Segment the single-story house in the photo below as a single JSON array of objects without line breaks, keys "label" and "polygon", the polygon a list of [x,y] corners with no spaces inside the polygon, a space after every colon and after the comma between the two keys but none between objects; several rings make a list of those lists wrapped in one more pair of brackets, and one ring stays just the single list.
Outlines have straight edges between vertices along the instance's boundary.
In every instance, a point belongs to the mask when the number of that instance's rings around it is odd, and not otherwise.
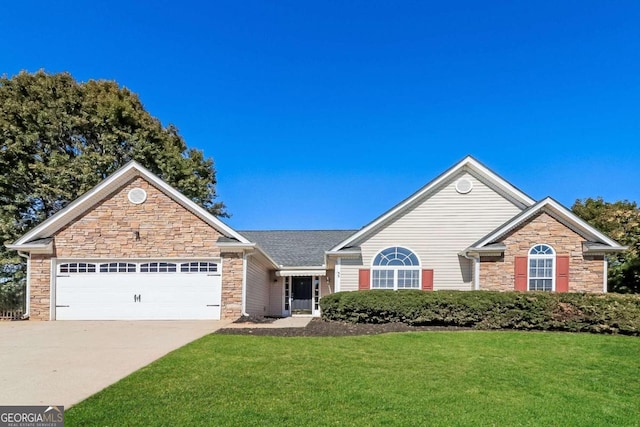
[{"label": "single-story house", "polygon": [[235,231],[136,162],[130,162],[88,192],[8,246],[28,258],[27,307],[30,318],[42,320],[153,319],[207,319],[236,318],[242,315],[266,316],[320,315],[319,298],[333,292],[371,289],[474,290],[505,290],[571,292],[607,292],[607,262],[604,255],[626,249],[550,198],[536,201],[471,157],[467,157],[360,230],[282,231]]}]

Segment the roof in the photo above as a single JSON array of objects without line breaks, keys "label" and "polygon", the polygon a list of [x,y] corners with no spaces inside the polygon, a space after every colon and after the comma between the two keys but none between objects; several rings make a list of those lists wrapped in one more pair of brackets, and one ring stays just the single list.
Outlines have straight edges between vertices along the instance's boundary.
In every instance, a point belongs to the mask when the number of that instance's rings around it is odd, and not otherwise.
[{"label": "roof", "polygon": [[300,267],[323,266],[325,262],[325,252],[357,231],[358,230],[272,230],[268,231],[239,231],[243,236],[255,243],[281,266],[288,267]]},{"label": "roof", "polygon": [[438,191],[460,173],[465,172],[473,173],[485,180],[504,195],[521,209],[525,209],[534,204],[536,201],[495,173],[471,156],[468,156],[447,170],[409,197],[401,202],[343,241],[331,248],[331,252],[338,251],[344,248],[358,243],[364,237],[382,228],[392,221],[400,217],[421,201],[429,197]]},{"label": "roof", "polygon": [[593,244],[588,246],[592,252],[605,249],[611,252],[627,250],[627,247],[621,245],[598,230],[583,220],[551,197],[547,197],[514,217],[479,240],[466,249],[465,252],[483,250],[496,245],[503,237],[541,212],[546,212],[584,238]]},{"label": "roof", "polygon": [[8,248],[22,250],[23,246],[26,250],[27,243],[50,237],[70,222],[89,210],[98,202],[106,198],[115,190],[136,177],[142,177],[165,194],[223,234],[244,243],[249,243],[245,238],[207,211],[138,163],[134,161],[130,161],[95,187],[21,237],[12,245],[7,245]]}]

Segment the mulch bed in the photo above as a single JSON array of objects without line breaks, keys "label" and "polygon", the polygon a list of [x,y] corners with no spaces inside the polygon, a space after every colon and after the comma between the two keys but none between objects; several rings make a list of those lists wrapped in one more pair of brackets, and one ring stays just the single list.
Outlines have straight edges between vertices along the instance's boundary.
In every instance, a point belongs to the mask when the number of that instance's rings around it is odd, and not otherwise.
[{"label": "mulch bed", "polygon": [[[358,324],[321,320],[323,319],[313,319],[305,328],[231,328],[221,329],[216,332],[217,334],[238,335],[274,336],[291,337],[334,336],[376,335],[377,334],[397,332],[434,331],[455,331],[472,330],[471,328],[453,327],[423,326],[411,326],[401,323],[375,324]],[[240,323],[251,323],[251,320],[244,319]],[[253,323],[269,323],[255,320]]]}]

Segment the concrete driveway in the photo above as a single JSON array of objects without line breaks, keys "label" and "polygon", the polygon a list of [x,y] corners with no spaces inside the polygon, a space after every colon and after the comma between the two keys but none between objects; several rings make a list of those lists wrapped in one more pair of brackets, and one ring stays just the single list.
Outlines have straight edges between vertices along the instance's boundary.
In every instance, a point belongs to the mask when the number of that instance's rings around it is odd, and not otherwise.
[{"label": "concrete driveway", "polygon": [[60,321],[48,322],[26,321],[12,322],[2,321],[0,325],[0,405],[62,405],[66,408],[84,399],[175,349],[227,325],[229,321]]}]

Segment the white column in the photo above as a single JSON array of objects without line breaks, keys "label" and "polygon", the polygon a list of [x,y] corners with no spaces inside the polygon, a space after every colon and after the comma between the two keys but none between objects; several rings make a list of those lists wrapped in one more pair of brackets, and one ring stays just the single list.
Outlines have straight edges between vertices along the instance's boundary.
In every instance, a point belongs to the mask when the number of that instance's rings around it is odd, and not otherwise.
[{"label": "white column", "polygon": [[341,273],[341,258],[337,258],[335,266],[334,290],[334,292],[340,292],[341,288],[341,277],[340,279]]}]

